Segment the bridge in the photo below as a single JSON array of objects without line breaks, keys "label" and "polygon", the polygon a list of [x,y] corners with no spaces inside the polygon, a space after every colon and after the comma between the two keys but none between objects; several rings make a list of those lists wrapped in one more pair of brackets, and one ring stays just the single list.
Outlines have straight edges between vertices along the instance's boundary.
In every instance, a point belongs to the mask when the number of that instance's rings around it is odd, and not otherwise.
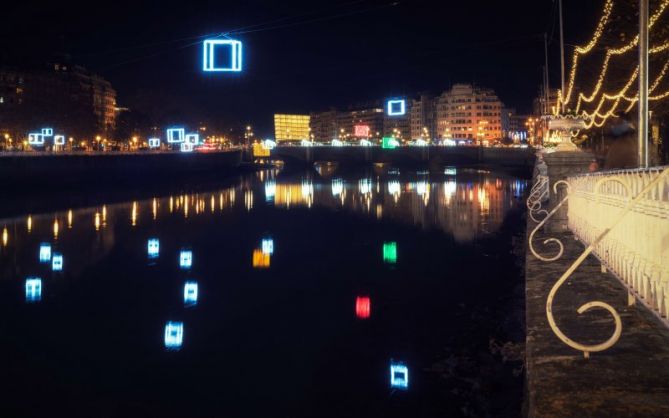
[{"label": "bridge", "polygon": [[533,167],[535,158],[535,150],[531,148],[497,148],[466,146],[449,147],[445,146],[401,147],[393,149],[386,149],[375,146],[278,146],[271,150],[271,158],[281,160],[288,164],[312,164],[316,162],[337,162],[344,165],[360,165],[378,163],[384,163],[400,166],[412,165],[429,166],[461,166],[523,170],[528,170]]}]

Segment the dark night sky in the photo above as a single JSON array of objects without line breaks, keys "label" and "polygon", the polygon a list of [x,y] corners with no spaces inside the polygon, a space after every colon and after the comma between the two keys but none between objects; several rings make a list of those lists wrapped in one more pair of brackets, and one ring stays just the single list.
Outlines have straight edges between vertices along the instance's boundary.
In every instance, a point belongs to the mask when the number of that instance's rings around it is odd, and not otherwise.
[{"label": "dark night sky", "polygon": [[[38,3],[26,1],[6,5],[0,34],[5,64],[20,63],[28,57],[49,61],[56,52],[70,53],[72,61],[85,66],[110,80],[118,92],[118,104],[153,114],[166,114],[192,122],[190,115],[201,115],[204,121],[252,123],[260,135],[271,135],[273,112],[308,112],[400,95],[429,91],[437,94],[457,82],[472,82],[495,89],[506,104],[527,112],[541,82],[543,59],[543,32],[549,29],[553,0],[466,1],[376,0],[346,1],[220,1],[212,2],[91,2],[83,7],[65,2]],[[254,31],[233,36],[244,43],[244,73],[204,74],[201,69],[201,47],[195,37],[268,22]],[[578,43],[587,38],[595,25],[603,0],[565,0],[566,43]],[[551,56],[553,86],[559,80],[557,42],[553,42]]]}]

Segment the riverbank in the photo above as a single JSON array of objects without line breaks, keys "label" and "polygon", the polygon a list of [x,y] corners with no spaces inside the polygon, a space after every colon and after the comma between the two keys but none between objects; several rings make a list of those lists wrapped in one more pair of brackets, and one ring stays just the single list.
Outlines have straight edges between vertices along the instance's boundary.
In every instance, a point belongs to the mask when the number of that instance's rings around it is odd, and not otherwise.
[{"label": "riverbank", "polygon": [[[628,306],[628,293],[620,281],[609,273],[602,273],[599,261],[591,254],[559,290],[553,304],[553,313],[558,326],[570,338],[582,344],[596,344],[604,341],[613,333],[614,321],[606,311],[598,309],[579,315],[576,310],[586,302],[602,301],[612,305],[620,315],[623,327],[620,339],[612,348],[603,352],[592,353],[589,359],[560,341],[548,324],[546,313],[546,298],[554,284],[584,250],[584,245],[575,239],[571,232],[546,233],[553,229],[550,219],[544,230],[539,230],[534,238],[535,247],[540,254],[551,256],[557,245],[542,246],[547,238],[558,238],[564,245],[564,255],[557,261],[545,262],[532,255],[528,248],[526,258],[526,372],[527,382],[526,407],[528,417],[669,417],[669,331],[653,314],[640,304]],[[537,224],[528,218],[526,240]]]}]

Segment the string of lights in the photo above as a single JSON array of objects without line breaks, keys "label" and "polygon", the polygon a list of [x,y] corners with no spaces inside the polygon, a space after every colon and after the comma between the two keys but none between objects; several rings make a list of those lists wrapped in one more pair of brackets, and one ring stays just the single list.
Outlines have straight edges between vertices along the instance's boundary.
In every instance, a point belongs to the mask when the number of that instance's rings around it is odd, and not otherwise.
[{"label": "string of lights", "polygon": [[[578,66],[578,56],[583,55],[593,50],[601,36],[608,20],[613,6],[612,2],[606,1],[604,8],[603,13],[592,40],[586,46],[577,48],[574,53],[567,92],[563,95],[561,90],[558,91],[558,104],[553,110],[553,114],[558,115],[568,105],[571,100],[576,82],[576,78]],[[606,55],[595,86],[591,94],[587,95],[579,93],[577,104],[575,110],[576,114],[580,112],[583,103],[592,103],[597,97],[603,86],[609,66],[612,57],[622,55],[634,49],[638,45],[639,39],[638,35],[626,45],[618,48],[607,49]],[[663,14],[669,4],[669,0],[663,0],[656,11],[651,17],[649,23],[649,29],[651,29]],[[664,44],[660,46],[652,48],[650,52],[654,54],[661,52],[669,48],[669,44]],[[619,100],[619,90],[618,94],[605,94],[610,98],[616,98],[611,100]],[[598,110],[593,114],[599,115]],[[599,104],[597,109],[602,109]],[[596,123],[594,120],[590,123]]]}]

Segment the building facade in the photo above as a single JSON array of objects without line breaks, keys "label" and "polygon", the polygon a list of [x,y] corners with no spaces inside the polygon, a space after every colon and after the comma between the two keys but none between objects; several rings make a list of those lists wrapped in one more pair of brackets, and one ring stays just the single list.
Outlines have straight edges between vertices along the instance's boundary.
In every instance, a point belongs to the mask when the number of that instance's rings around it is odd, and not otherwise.
[{"label": "building facade", "polygon": [[419,99],[413,100],[412,103],[410,113],[410,138],[414,140],[420,139],[428,141],[436,137],[436,122],[435,99],[429,95],[425,94],[421,94]]},{"label": "building facade", "polygon": [[275,138],[277,142],[286,141],[293,141],[310,140],[311,138],[310,121],[310,115],[286,114],[275,114],[274,116]]},{"label": "building facade", "polygon": [[479,144],[484,144],[502,138],[502,110],[504,106],[494,91],[465,84],[455,84],[450,90],[442,93],[437,100],[436,111],[438,137],[444,139],[460,139],[471,140]]},{"label": "building facade", "polygon": [[97,135],[112,136],[115,127],[116,117],[116,92],[108,81],[82,67],[57,63],[53,63],[40,68],[24,69],[0,68],[0,130],[12,133],[15,138],[25,137],[28,133],[48,126],[78,139],[92,138]]},{"label": "building facade", "polygon": [[321,142],[331,141],[332,139],[337,138],[338,132],[338,118],[339,112],[333,109],[328,111],[311,113],[310,118],[311,139]]}]

